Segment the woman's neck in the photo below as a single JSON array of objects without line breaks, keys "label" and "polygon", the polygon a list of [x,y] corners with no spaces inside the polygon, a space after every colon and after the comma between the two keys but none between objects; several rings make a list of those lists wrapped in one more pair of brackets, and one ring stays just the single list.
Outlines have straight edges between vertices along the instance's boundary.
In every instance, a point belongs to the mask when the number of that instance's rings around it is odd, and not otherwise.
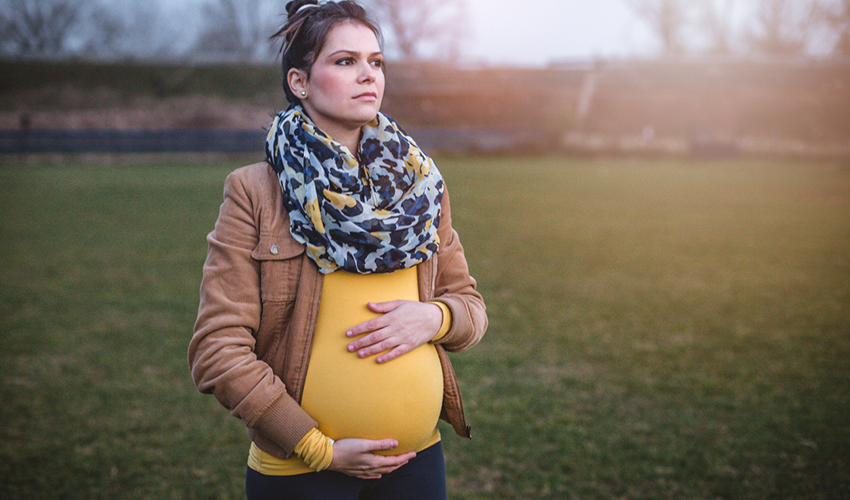
[{"label": "woman's neck", "polygon": [[362,129],[357,129],[350,131],[338,131],[330,136],[335,140],[348,148],[352,155],[357,155]]},{"label": "woman's neck", "polygon": [[311,112],[311,107],[305,103],[302,106],[307,115],[320,130],[329,136],[335,141],[347,147],[353,155],[357,155],[359,144],[361,137],[363,126],[356,126],[350,123],[344,124],[327,120],[319,113]]},{"label": "woman's neck", "polygon": [[352,154],[356,156],[362,132],[362,127],[350,128],[343,126],[336,126],[332,123],[327,123],[320,119],[311,118],[315,125],[322,131],[329,136],[335,141],[347,147]]}]

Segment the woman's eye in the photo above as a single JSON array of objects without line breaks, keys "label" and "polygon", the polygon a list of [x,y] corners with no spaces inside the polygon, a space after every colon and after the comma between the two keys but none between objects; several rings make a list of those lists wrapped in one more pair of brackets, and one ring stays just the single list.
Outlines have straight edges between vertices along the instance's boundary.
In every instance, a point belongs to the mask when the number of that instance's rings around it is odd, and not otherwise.
[{"label": "woman's eye", "polygon": [[379,59],[371,61],[371,63],[372,65],[377,68],[382,68],[383,66],[383,60]]},{"label": "woman's eye", "polygon": [[337,64],[340,65],[349,65],[353,63],[353,62],[352,58],[348,57],[347,57],[337,61]]}]

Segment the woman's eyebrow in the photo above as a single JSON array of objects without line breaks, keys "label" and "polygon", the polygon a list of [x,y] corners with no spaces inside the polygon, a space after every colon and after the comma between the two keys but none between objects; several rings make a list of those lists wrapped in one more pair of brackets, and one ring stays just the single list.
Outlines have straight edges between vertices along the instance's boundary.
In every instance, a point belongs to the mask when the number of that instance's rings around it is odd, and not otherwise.
[{"label": "woman's eyebrow", "polygon": [[[353,50],[343,49],[341,49],[329,54],[328,57],[330,57],[343,53],[353,55],[360,55],[361,53],[357,51]],[[367,55],[371,56],[382,55],[382,51],[377,51]]]}]

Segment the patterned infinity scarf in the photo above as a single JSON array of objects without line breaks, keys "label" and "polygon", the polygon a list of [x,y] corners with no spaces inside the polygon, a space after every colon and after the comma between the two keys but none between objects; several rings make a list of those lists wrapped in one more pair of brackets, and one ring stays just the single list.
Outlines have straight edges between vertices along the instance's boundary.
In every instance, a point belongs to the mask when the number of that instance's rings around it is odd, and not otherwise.
[{"label": "patterned infinity scarf", "polygon": [[437,233],[444,186],[442,177],[433,162],[391,118],[381,113],[363,129],[358,160],[346,147],[332,139],[316,127],[300,106],[294,104],[276,116],[269,130],[266,145],[266,157],[279,177],[284,196],[284,205],[290,217],[290,230],[293,237],[305,245],[308,254],[325,274],[340,268],[357,274],[384,273],[412,267],[427,260],[437,251],[440,242]]}]

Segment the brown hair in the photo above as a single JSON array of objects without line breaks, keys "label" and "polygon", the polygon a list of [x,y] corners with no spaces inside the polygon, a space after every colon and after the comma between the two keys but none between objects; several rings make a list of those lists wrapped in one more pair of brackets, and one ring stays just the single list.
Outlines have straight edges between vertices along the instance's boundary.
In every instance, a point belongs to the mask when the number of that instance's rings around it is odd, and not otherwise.
[{"label": "brown hair", "polygon": [[293,68],[303,70],[309,78],[312,65],[321,51],[332,28],[341,22],[350,22],[362,24],[374,32],[378,41],[382,46],[382,35],[376,22],[371,19],[363,7],[351,0],[319,4],[317,0],[293,0],[286,5],[287,19],[285,24],[270,39],[280,38],[282,59],[283,87],[287,100],[291,103],[301,103],[299,99],[292,93],[287,81],[289,70]]}]

